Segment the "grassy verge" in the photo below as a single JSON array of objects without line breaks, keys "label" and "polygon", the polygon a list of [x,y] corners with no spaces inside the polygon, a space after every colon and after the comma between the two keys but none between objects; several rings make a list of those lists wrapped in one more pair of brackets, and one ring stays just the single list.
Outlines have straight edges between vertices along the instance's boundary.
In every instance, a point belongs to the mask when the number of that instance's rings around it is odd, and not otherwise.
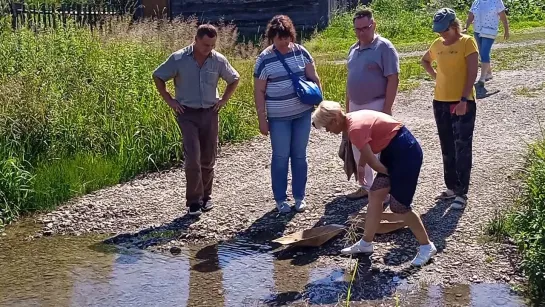
[{"label": "grassy verge", "polygon": [[[167,167],[181,160],[179,130],[170,110],[157,93],[151,79],[151,72],[171,52],[192,41],[196,24],[190,20],[165,26],[153,23],[139,25],[131,29],[125,27],[123,22],[115,25],[111,33],[99,34],[73,26],[63,30],[45,30],[35,33],[31,30],[11,31],[5,23],[0,34],[0,167],[0,225],[7,222],[21,212],[52,208],[57,204],[75,196],[126,180],[141,172]],[[237,94],[221,114],[221,142],[244,140],[257,133],[254,123],[251,75],[252,66],[242,60],[235,60],[234,64],[245,77]],[[235,59],[243,59],[256,54],[257,50],[247,46],[237,45],[229,27],[223,27],[218,50]]]},{"label": "grassy verge", "polygon": [[[455,9],[460,19],[464,24],[467,17],[467,12],[472,1],[454,0],[433,1],[419,0],[373,0],[371,5],[377,22],[377,31],[382,35],[392,41],[400,52],[423,50],[428,47],[429,43],[438,36],[432,32],[431,27],[434,12],[440,7],[448,6]],[[353,12],[339,13],[327,29],[320,33],[315,34],[305,45],[312,52],[331,59],[341,59],[346,57],[347,50],[356,40],[353,30],[352,22]],[[536,1],[525,1],[512,0],[504,1],[509,10],[509,17],[511,32],[514,40],[525,39],[537,39],[535,35],[543,37],[545,35],[533,33],[517,38],[517,35],[533,28],[543,27],[542,21],[545,17],[545,7]],[[498,42],[503,42],[503,35],[499,34]],[[500,32],[503,33],[503,29],[500,25]],[[473,27],[469,31],[471,35]]]},{"label": "grassy verge", "polygon": [[545,82],[542,83],[535,86],[523,86],[515,90],[515,94],[522,96],[531,97],[538,97],[541,91],[545,90]]},{"label": "grassy verge", "polygon": [[545,139],[542,139],[530,146],[524,169],[519,175],[522,185],[514,206],[497,213],[489,223],[487,229],[487,234],[498,240],[502,240],[509,237],[517,244],[523,260],[520,265],[528,279],[528,291],[530,298],[536,302],[542,302],[545,298]]}]

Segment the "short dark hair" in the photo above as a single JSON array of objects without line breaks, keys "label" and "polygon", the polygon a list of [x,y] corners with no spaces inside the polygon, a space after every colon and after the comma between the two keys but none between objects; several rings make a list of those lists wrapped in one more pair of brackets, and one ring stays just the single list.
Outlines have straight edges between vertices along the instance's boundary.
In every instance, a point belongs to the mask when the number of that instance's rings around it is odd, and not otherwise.
[{"label": "short dark hair", "polygon": [[268,40],[269,44],[272,44],[273,40],[277,35],[282,38],[290,37],[294,43],[296,39],[296,33],[295,28],[291,19],[286,15],[275,15],[269,22],[267,26],[266,33],[265,35]]},{"label": "short dark hair", "polygon": [[368,8],[364,8],[364,9],[359,10],[354,14],[353,21],[354,22],[358,19],[367,17],[369,20],[373,19],[373,14],[372,10]]},{"label": "short dark hair", "polygon": [[215,27],[213,25],[209,24],[203,24],[198,27],[196,35],[199,39],[202,39],[205,35],[211,38],[213,38],[217,36],[217,31]]}]

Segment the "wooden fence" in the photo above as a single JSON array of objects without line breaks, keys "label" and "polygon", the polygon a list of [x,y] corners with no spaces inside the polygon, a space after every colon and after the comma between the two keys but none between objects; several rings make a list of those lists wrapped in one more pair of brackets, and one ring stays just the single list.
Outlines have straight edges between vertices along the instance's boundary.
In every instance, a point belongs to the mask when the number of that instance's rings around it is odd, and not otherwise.
[{"label": "wooden fence", "polygon": [[131,12],[128,8],[114,5],[88,5],[76,4],[70,5],[64,4],[59,6],[51,5],[44,5],[38,6],[21,3],[12,3],[10,7],[4,11],[11,15],[12,25],[13,29],[17,29],[23,27],[29,27],[34,29],[50,27],[66,26],[67,22],[73,22],[80,26],[88,26],[92,30],[97,29],[102,29],[108,20],[115,18],[119,19]]},{"label": "wooden fence", "polygon": [[[41,28],[66,26],[68,22],[73,22],[78,25],[102,30],[113,19],[126,19],[128,15],[131,22],[144,18],[165,18],[170,19],[181,16],[197,16],[200,22],[215,22],[222,18],[228,21],[234,21],[241,33],[255,34],[258,29],[262,31],[267,22],[273,14],[284,13],[290,15],[299,29],[312,29],[317,26],[321,29],[328,24],[336,11],[345,11],[353,8],[359,4],[368,4],[371,0],[253,0],[233,0],[227,5],[221,0],[151,0],[114,0],[119,4],[81,4],[45,5],[37,6],[24,3],[12,3],[3,9],[0,6],[0,15],[10,15],[13,29],[24,27],[29,27],[36,30]],[[156,12],[156,6],[166,8],[165,12]]]}]

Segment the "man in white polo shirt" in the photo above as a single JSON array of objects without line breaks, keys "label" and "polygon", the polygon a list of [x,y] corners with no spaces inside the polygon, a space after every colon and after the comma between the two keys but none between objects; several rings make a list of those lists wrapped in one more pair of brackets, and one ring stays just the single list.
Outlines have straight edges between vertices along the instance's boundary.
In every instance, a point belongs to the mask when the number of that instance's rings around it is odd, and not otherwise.
[{"label": "man in white polo shirt", "polygon": [[[391,115],[393,105],[397,92],[399,81],[399,56],[393,44],[388,40],[375,32],[376,26],[372,11],[368,9],[363,9],[355,13],[353,22],[358,41],[350,47],[347,62],[348,72],[346,94],[346,113],[364,109],[370,109],[383,112]],[[358,168],[358,179],[360,186],[356,191],[346,196],[349,199],[353,200],[366,197],[374,179],[374,171],[367,165],[362,169]],[[352,145],[355,161],[359,161],[360,151]]]}]

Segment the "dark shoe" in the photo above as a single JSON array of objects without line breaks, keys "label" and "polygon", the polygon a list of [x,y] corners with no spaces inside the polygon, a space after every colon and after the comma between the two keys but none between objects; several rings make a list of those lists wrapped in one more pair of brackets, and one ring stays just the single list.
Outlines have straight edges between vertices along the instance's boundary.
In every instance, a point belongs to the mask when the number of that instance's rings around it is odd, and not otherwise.
[{"label": "dark shoe", "polygon": [[201,206],[199,203],[189,204],[189,215],[196,216],[202,215]]},{"label": "dark shoe", "polygon": [[213,201],[210,199],[204,199],[201,208],[201,210],[204,212],[210,211],[214,206]]}]

